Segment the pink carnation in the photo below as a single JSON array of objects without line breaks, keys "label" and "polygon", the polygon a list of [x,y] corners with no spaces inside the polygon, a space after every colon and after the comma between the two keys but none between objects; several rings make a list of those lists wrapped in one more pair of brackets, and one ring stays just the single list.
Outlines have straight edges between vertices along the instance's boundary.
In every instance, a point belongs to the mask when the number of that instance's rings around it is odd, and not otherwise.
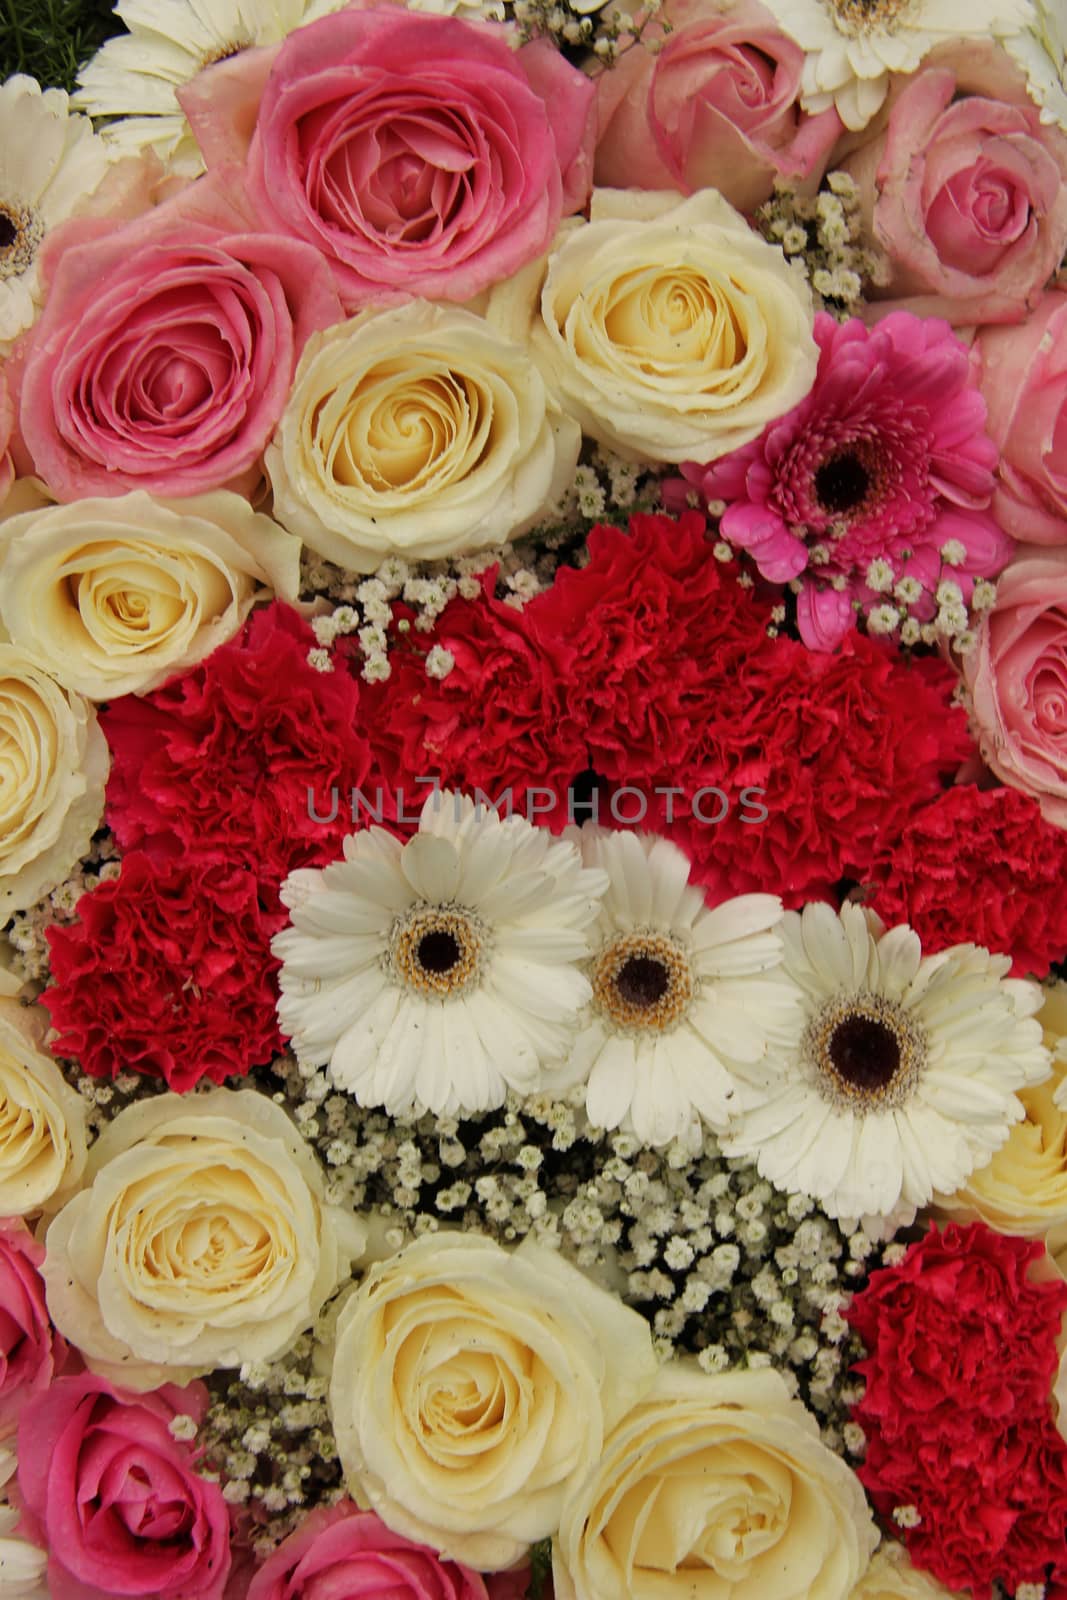
[{"label": "pink carnation", "polygon": [[[687,463],[682,474],[709,499],[728,503],[721,521],[721,537],[752,555],[762,576],[779,584],[799,579],[798,624],[803,641],[813,649],[833,649],[853,625],[855,614],[894,601],[893,588],[905,578],[917,581],[915,598],[896,597],[897,609],[925,622],[935,614],[934,594],[941,579],[952,578],[969,602],[975,579],[1000,572],[1014,547],[989,512],[998,452],[985,431],[986,405],[971,380],[967,351],[945,322],[898,311],[870,329],[854,318],[842,326],[826,314],[817,315],[815,331],[822,355],[810,395],[754,442],[706,467]],[[870,586],[870,567],[875,560],[889,564],[889,588]],[[941,552],[950,543],[959,547],[950,565]]]}]

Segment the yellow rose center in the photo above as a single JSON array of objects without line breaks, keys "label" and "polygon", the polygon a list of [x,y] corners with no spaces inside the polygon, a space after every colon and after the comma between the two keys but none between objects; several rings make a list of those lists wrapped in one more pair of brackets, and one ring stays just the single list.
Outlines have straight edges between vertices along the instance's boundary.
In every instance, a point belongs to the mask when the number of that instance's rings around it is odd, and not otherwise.
[{"label": "yellow rose center", "polygon": [[316,424],[329,475],[338,485],[380,493],[412,493],[461,479],[474,470],[492,444],[493,402],[490,390],[444,364],[424,359],[413,374],[409,364],[397,358],[379,363],[364,373],[349,393],[339,391],[319,413]]}]

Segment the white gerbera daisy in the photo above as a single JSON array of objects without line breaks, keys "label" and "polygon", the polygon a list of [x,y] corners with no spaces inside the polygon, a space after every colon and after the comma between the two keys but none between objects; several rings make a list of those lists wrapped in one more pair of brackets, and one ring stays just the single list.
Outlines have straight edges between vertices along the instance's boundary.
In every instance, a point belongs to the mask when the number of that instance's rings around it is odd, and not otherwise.
[{"label": "white gerbera daisy", "polygon": [[69,115],[68,95],[59,89],[44,90],[32,77],[17,75],[0,84],[0,355],[5,354],[12,341],[34,322],[41,295],[39,260],[41,246],[48,231],[71,214],[79,202],[95,190],[109,165],[109,152],[86,117]]},{"label": "white gerbera daisy", "polygon": [[103,129],[105,138],[127,156],[152,147],[172,172],[193,177],[203,170],[203,159],[176,98],[176,90],[206,67],[252,47],[277,44],[303,24],[341,8],[347,0],[118,0],[115,11],[129,31],[108,40],[80,72],[72,104],[93,116],[124,119]]},{"label": "white gerbera daisy", "polygon": [[703,1140],[701,1117],[716,1132],[727,1126],[739,1094],[732,1068],[741,1061],[753,1069],[765,1058],[771,1038],[787,1040],[794,1034],[799,1001],[794,985],[780,973],[782,947],[775,930],[783,914],[780,900],[770,895],[744,895],[709,909],[701,890],[689,884],[689,862],[676,845],[655,836],[603,830],[586,825],[579,836],[586,865],[605,870],[610,883],[594,931],[594,952],[588,968],[594,994],[582,1031],[571,1052],[567,1081],[586,1082],[586,1109],[591,1122],[606,1128],[624,1127],[648,1145],[663,1146],[678,1138],[688,1150],[698,1150]]},{"label": "white gerbera daisy", "polygon": [[1033,19],[1031,0],[766,0],[781,26],[807,53],[802,76],[802,103],[810,112],[820,112],[834,105],[848,129],[862,129],[880,108],[887,94],[890,72],[912,73],[931,49],[947,40],[1005,38],[1015,35]]},{"label": "white gerbera daisy", "polygon": [[1046,123],[1055,123],[1067,131],[1067,12],[1063,8],[1063,0],[1033,0],[1034,16],[1030,27],[1006,41],[1006,47],[1020,68],[1026,73],[1030,95],[1041,108],[1041,120]]},{"label": "white gerbera daisy", "polygon": [[816,1199],[831,1216],[908,1219],[938,1191],[950,1195],[1005,1142],[1012,1125],[1025,1115],[1015,1091],[1048,1078],[1052,1065],[1035,1015],[1044,998],[1038,984],[1006,978],[1011,958],[963,944],[924,959],[917,934],[903,924],[888,931],[874,914],[847,903],[839,915],[822,903],[783,918],[784,967],[803,995],[803,1016],[791,1050],[780,1057],[770,1078],[753,1075],[736,1126],[721,1142],[727,1154],[756,1158],[760,1174],[780,1188]]},{"label": "white gerbera daisy", "polygon": [[524,1094],[542,1086],[542,1072],[564,1057],[591,989],[579,966],[590,950],[588,931],[606,886],[605,874],[584,868],[578,848],[515,816],[503,818],[489,807],[447,792],[426,801],[417,834],[405,844],[375,827],[346,838],[343,863],[293,872],[282,887],[282,899],[291,912],[291,927],[276,937],[271,948],[281,960],[279,1018],[301,1062],[328,1067],[331,1079],[365,1106],[381,1106],[396,1116],[420,1106],[441,1115],[480,1112],[502,1104],[510,1087]]}]

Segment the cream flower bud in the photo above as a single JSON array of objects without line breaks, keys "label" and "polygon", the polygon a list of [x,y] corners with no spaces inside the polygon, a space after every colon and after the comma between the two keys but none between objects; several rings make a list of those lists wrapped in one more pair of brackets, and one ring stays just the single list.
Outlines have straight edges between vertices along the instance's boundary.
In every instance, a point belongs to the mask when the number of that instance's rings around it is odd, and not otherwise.
[{"label": "cream flower bud", "polygon": [[103,813],[105,785],[110,765],[108,748],[92,707],[78,695],[64,691],[36,656],[12,644],[0,644],[0,765],[5,779],[0,787],[0,923],[34,903],[59,884],[86,851]]},{"label": "cream flower bud", "polygon": [[625,1595],[628,1600],[689,1600],[695,1593],[729,1593],[733,1600],[847,1600],[879,1540],[862,1487],[850,1469],[822,1443],[816,1421],[790,1396],[780,1375],[772,1370],[707,1374],[689,1363],[661,1370],[653,1388],[611,1432],[593,1470],[567,1502],[554,1551],[555,1600],[598,1600]]},{"label": "cream flower bud", "polygon": [[81,1097],[70,1087],[42,1044],[49,1027],[44,1012],[4,999],[0,1001],[0,1216],[26,1216],[60,1203],[77,1186],[86,1164],[86,1109]]},{"label": "cream flower bud", "polygon": [[526,351],[502,339],[486,321],[466,310],[417,300],[396,309],[368,311],[312,337],[302,356],[294,387],[265,461],[274,489],[275,516],[319,554],[351,570],[373,571],[389,553],[426,561],[497,545],[526,532],[565,488],[579,456],[580,429],[548,400],[542,377]]},{"label": "cream flower bud", "polygon": [[54,1219],[47,1232],[44,1275],[50,1312],[57,1327],[75,1342],[91,1368],[138,1391],[188,1379],[220,1367],[276,1358],[310,1325],[363,1247],[367,1232],[354,1217],[323,1204],[323,1180],[315,1157],[282,1109],[262,1093],[219,1088],[194,1096],[164,1095],[129,1106],[109,1125],[91,1150],[84,1189]]},{"label": "cream flower bud", "polygon": [[299,585],[300,543],[238,495],[224,490],[169,502],[138,491],[121,497],[80,500],[7,517],[0,524],[0,615],[14,642],[34,652],[61,683],[95,701],[146,692],[198,662],[237,632],[255,601],[271,594],[295,600]]},{"label": "cream flower bud", "polygon": [[[681,201],[675,194],[596,190],[589,224],[563,229],[550,256],[531,336],[533,351],[565,411],[577,419],[585,433],[628,459],[641,462],[709,462],[749,442],[806,395],[814,380],[818,360],[810,290],[777,249],[759,237],[716,191],[707,188]],[[490,317],[504,316],[507,298],[502,290]]]},{"label": "cream flower bud", "polygon": [[528,1240],[512,1254],[483,1236],[442,1233],[424,1236],[370,1271],[339,1317],[330,1394],[331,1418],[349,1488],[395,1530],[484,1571],[517,1564],[531,1543],[552,1534],[578,1485],[599,1460],[605,1435],[654,1380],[656,1362],[647,1323],[553,1252]]}]

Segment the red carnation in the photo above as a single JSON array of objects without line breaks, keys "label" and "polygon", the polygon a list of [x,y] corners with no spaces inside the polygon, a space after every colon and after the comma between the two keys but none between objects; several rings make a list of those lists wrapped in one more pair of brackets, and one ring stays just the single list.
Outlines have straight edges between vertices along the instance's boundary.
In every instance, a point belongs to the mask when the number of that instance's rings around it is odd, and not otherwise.
[{"label": "red carnation", "polygon": [[888,924],[909,923],[919,935],[928,954],[968,941],[1014,957],[1014,974],[1045,978],[1052,962],[1062,960],[1067,950],[1067,903],[1061,889],[1067,878],[1067,832],[1043,820],[1037,800],[1011,788],[981,790],[971,785],[954,786],[911,817],[868,875],[876,887],[869,903]]},{"label": "red carnation", "polygon": [[588,746],[592,766],[614,782],[638,786],[671,782],[676,763],[687,759],[700,742],[719,698],[768,644],[769,606],[737,583],[738,564],[717,562],[702,514],[689,511],[676,520],[663,515],[634,515],[626,532],[611,526],[594,527],[588,541],[589,563],[581,569],[560,569],[551,588],[529,604],[524,615],[531,635],[559,666],[564,682],[557,713],[574,743]]},{"label": "red carnation", "polygon": [[107,819],[122,847],[141,847],[154,856],[183,856],[188,863],[241,865],[273,892],[295,868],[321,865],[340,856],[341,839],[353,830],[351,791],[361,789],[372,805],[376,799],[370,747],[360,725],[360,686],[346,671],[318,672],[306,659],[316,642],[311,628],[292,608],[278,602],[252,615],[241,637],[219,648],[199,667],[144,698],[127,696],[100,716],[112,751]]},{"label": "red carnation", "polygon": [[[387,682],[363,686],[362,705],[365,723],[386,776],[396,789],[404,789],[405,814],[416,814],[430,787],[414,782],[418,776],[437,777],[442,786],[473,794],[478,788],[492,801],[510,788],[514,809],[524,811],[527,791],[536,787],[560,797],[556,820],[566,823],[566,795],[573,778],[589,765],[582,728],[564,723],[560,715],[561,696],[568,697],[572,688],[562,662],[530,632],[528,606],[523,612],[494,598],[495,569],[482,576],[482,593],[473,600],[458,598],[449,603],[431,631],[398,633],[390,654],[391,674]],[[455,663],[444,679],[427,674],[426,657],[435,645],[449,651]],[[536,820],[544,822],[551,817],[547,793],[536,799]],[[411,619],[405,607],[395,607],[395,620]]]},{"label": "red carnation", "polygon": [[[901,831],[916,808],[934,799],[972,751],[963,710],[951,704],[957,678],[939,659],[908,660],[863,635],[852,634],[833,655],[813,652],[787,637],[763,641],[733,680],[707,699],[705,723],[693,750],[676,764],[671,781],[685,790],[674,801],[677,826],[663,828],[682,844],[696,864],[695,878],[712,883],[726,861],[739,893],[742,889],[778,893],[791,908],[818,897],[831,897],[841,878],[863,879],[879,851]],[[766,820],[746,823],[742,809],[733,804],[719,823],[706,823],[693,813],[693,799],[701,789],[717,786],[727,794],[743,785],[761,789]],[[698,804],[704,816],[715,816],[718,803],[712,795]]]},{"label": "red carnation", "polygon": [[40,997],[59,1035],[53,1047],[57,1054],[72,1058],[90,1075],[109,1079],[126,1070],[161,1078],[176,1092],[188,1090],[204,1077],[218,1083],[270,1061],[281,1045],[275,1012],[277,962],[270,954],[270,939],[286,921],[285,912],[262,910],[254,876],[236,866],[151,860],[144,852],[133,852],[123,857],[120,875],[82,896],[76,906],[78,921],[69,927],[48,929],[53,983]]},{"label": "red carnation", "polygon": [[1013,1593],[1021,1582],[1044,1582],[1049,1569],[1067,1566],[1067,1446],[1051,1423],[1051,1388],[1058,1365],[1056,1342],[1067,1301],[1067,1284],[1031,1278],[1030,1268],[1045,1252],[1037,1241],[1001,1236],[978,1221],[967,1227],[931,1228],[897,1266],[875,1272],[844,1314],[869,1353],[855,1368],[865,1378],[866,1392],[851,1414],[864,1430],[868,1446],[859,1474],[877,1510],[888,1518],[900,1507],[912,1508],[919,1519],[902,1531],[913,1561],[950,1587],[988,1596],[994,1578]]}]

